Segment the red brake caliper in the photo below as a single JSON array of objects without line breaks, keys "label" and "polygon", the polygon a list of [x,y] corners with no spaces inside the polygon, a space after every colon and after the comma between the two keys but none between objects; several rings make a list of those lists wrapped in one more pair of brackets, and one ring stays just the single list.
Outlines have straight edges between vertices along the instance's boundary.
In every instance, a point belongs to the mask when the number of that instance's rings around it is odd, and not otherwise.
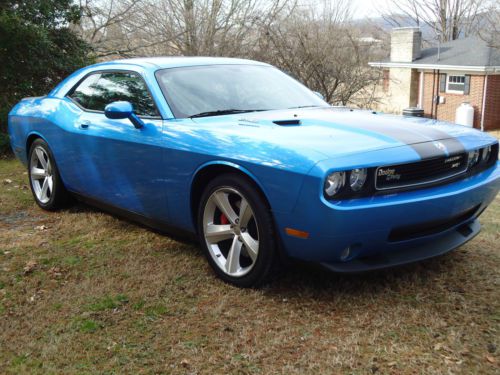
[{"label": "red brake caliper", "polygon": [[220,218],[220,223],[223,225],[225,225],[229,223],[228,219],[226,217],[222,212]]}]

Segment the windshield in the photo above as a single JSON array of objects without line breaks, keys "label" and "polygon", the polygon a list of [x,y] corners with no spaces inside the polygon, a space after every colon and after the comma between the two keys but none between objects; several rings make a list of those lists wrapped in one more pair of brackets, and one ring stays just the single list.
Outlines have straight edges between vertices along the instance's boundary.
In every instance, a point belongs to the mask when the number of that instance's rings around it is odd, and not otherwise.
[{"label": "windshield", "polygon": [[234,113],[315,106],[329,105],[307,88],[279,70],[270,66],[248,65],[210,65],[165,69],[157,71],[156,76],[165,97],[176,118],[211,116]]}]

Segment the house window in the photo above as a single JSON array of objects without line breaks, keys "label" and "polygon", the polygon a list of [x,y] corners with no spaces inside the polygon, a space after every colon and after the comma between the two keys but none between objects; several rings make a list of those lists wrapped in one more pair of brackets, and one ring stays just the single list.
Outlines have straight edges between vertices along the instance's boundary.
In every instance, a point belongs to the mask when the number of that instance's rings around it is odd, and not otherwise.
[{"label": "house window", "polygon": [[464,94],[465,89],[465,85],[466,79],[465,75],[448,75],[447,83],[446,88],[446,92],[451,93]]}]

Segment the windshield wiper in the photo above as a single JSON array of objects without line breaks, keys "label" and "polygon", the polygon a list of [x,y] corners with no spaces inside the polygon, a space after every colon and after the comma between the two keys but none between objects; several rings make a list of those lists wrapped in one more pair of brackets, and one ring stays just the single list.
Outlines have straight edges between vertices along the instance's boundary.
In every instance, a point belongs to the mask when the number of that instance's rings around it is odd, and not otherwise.
[{"label": "windshield wiper", "polygon": [[226,109],[224,110],[219,110],[203,112],[189,116],[189,118],[205,117],[214,116],[233,114],[251,112],[265,111],[268,109]]},{"label": "windshield wiper", "polygon": [[318,107],[322,107],[324,106],[316,105],[305,105],[301,106],[290,107],[287,109],[294,109],[305,108]]}]

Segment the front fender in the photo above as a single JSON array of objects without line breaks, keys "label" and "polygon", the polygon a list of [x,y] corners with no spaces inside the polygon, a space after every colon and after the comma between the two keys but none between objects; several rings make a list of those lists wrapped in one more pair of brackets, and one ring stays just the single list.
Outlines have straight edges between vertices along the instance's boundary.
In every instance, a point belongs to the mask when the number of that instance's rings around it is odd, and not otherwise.
[{"label": "front fender", "polygon": [[224,166],[235,169],[243,173],[253,181],[263,192],[267,200],[268,198],[263,185],[262,185],[255,175],[246,168],[241,165],[237,163],[225,160],[211,160],[213,161],[206,162],[199,166],[195,171],[191,177],[190,186],[192,186],[196,178],[199,174],[201,172],[205,169],[214,166]]}]

